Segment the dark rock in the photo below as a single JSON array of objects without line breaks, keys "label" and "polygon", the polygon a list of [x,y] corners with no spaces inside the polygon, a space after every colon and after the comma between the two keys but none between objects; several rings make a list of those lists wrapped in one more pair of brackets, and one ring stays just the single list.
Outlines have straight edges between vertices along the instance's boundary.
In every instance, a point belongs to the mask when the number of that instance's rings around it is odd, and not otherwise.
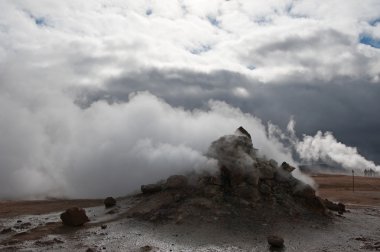
[{"label": "dark rock", "polygon": [[158,184],[150,184],[146,185],[143,185],[141,186],[141,190],[143,194],[150,194],[160,192],[162,190],[162,186]]},{"label": "dark rock", "polygon": [[55,244],[59,244],[64,243],[64,241],[57,239],[59,238],[53,238],[55,239],[42,241],[39,240],[34,243],[35,245],[43,247],[46,246],[51,246]]},{"label": "dark rock", "polygon": [[198,178],[198,185],[202,187],[205,186],[209,185],[216,186],[221,186],[222,184],[222,182],[220,176],[221,175],[217,176],[205,175]]},{"label": "dark rock", "polygon": [[250,133],[249,135],[248,131],[246,131],[241,125],[237,130],[238,132],[246,136],[250,139],[252,139]]},{"label": "dark rock", "polygon": [[106,229],[107,227],[106,223],[105,225],[104,223],[102,226],[101,224],[101,229]]},{"label": "dark rock", "polygon": [[259,178],[260,179],[258,175],[253,173],[249,173],[251,174],[247,174],[246,178],[246,182],[251,185],[257,187],[259,182]]},{"label": "dark rock", "polygon": [[269,161],[269,165],[273,167],[273,168],[277,168],[278,167],[278,163],[273,159],[270,159]]},{"label": "dark rock", "polygon": [[24,222],[26,223],[22,223],[14,226],[15,229],[25,229],[29,228],[32,224],[29,222]]},{"label": "dark rock", "polygon": [[270,186],[269,186],[266,184],[262,182],[259,185],[259,189],[260,193],[264,194],[265,195],[269,195],[271,194],[271,190]]},{"label": "dark rock", "polygon": [[116,205],[116,200],[112,197],[108,197],[104,200],[104,204],[106,208],[112,207]]},{"label": "dark rock", "polygon": [[4,228],[0,233],[0,234],[4,234],[12,232],[12,228]]},{"label": "dark rock", "polygon": [[192,199],[190,204],[194,206],[206,209],[211,209],[213,206],[214,205],[212,201],[206,198],[196,198]]},{"label": "dark rock", "polygon": [[91,248],[87,248],[86,252],[95,252],[98,250]]},{"label": "dark rock", "polygon": [[268,244],[273,247],[280,248],[282,248],[284,245],[284,239],[281,237],[275,235],[271,235],[267,237]]},{"label": "dark rock", "polygon": [[281,164],[281,168],[285,171],[289,173],[291,173],[294,169],[295,171],[295,168],[287,163],[288,162],[284,162]]},{"label": "dark rock", "polygon": [[167,179],[166,184],[165,184],[167,189],[180,189],[186,187],[188,183],[188,181],[186,177],[182,175],[175,175],[171,176]]},{"label": "dark rock", "polygon": [[151,246],[148,245],[144,246],[140,248],[140,252],[152,252],[159,251],[158,248]]},{"label": "dark rock", "polygon": [[325,199],[323,202],[323,203],[327,209],[338,212],[340,214],[344,214],[342,213],[346,212],[345,205],[343,203],[339,203],[337,204],[333,202],[328,200],[329,199]]},{"label": "dark rock", "polygon": [[207,197],[213,198],[214,197],[218,196],[220,193],[221,195],[220,186],[212,185],[208,185],[203,188],[203,194]]},{"label": "dark rock", "polygon": [[255,168],[256,166],[259,172],[259,175],[261,179],[273,179],[274,177],[275,171],[276,171],[274,167],[268,163],[264,162],[260,162],[260,163],[255,164]]},{"label": "dark rock", "polygon": [[289,182],[292,177],[293,176],[289,173],[281,169],[277,170],[274,174],[274,180],[281,183],[289,183]]},{"label": "dark rock", "polygon": [[344,204],[339,202],[338,205],[339,208],[341,212],[346,212],[346,209]]},{"label": "dark rock", "polygon": [[63,223],[64,224],[68,226],[81,226],[85,223],[90,221],[86,214],[84,209],[76,207],[74,207],[67,209],[65,212],[60,215],[60,217]]},{"label": "dark rock", "polygon": [[240,198],[243,199],[250,201],[255,201],[259,199],[259,192],[257,187],[247,184],[243,184],[239,186],[234,188],[234,195],[235,195]]}]

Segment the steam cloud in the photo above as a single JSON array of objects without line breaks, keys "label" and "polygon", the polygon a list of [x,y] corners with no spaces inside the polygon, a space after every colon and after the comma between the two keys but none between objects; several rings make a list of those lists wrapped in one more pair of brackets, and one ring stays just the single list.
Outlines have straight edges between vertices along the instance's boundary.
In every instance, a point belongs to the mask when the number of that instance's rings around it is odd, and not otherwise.
[{"label": "steam cloud", "polygon": [[335,162],[341,165],[347,169],[362,170],[370,168],[376,170],[380,170],[380,166],[376,165],[373,161],[369,161],[358,153],[357,148],[347,146],[336,139],[331,132],[327,132],[323,133],[320,131],[318,131],[315,136],[310,136],[304,135],[302,141],[298,142],[296,146],[296,149],[302,159],[306,161],[312,162],[316,162],[320,161],[328,163],[331,161]]},{"label": "steam cloud", "polygon": [[287,126],[287,134],[283,133],[282,130],[275,125],[270,125],[269,130],[271,136],[276,137],[281,141],[285,143],[295,151],[301,161],[312,164],[320,162],[334,165],[335,164],[341,165],[345,169],[350,170],[352,169],[361,171],[365,169],[369,169],[380,170],[380,166],[376,165],[373,161],[367,160],[366,158],[359,154],[357,148],[348,146],[338,141],[334,136],[332,132],[325,132],[319,131],[313,136],[303,135],[302,140],[299,140],[296,135],[295,127],[296,123],[293,117],[291,118]]},{"label": "steam cloud", "polygon": [[239,124],[245,125],[252,134],[255,146],[264,154],[277,160],[294,163],[290,154],[281,149],[282,144],[274,139],[267,139],[265,126],[258,119],[220,101],[209,101],[207,110],[195,110],[191,111],[173,107],[150,93],[144,92],[131,95],[129,103],[111,104],[101,101],[94,103],[88,109],[82,109],[77,106],[67,97],[63,95],[55,97],[54,102],[29,108],[8,99],[2,95],[2,105],[11,108],[7,111],[2,110],[0,127],[3,140],[0,145],[1,175],[0,187],[1,197],[56,196],[83,197],[98,197],[110,194],[123,195],[136,189],[143,183],[149,183],[176,173],[182,173],[191,169],[201,169],[208,165],[208,161],[203,155],[212,141],[223,135],[233,132]]}]

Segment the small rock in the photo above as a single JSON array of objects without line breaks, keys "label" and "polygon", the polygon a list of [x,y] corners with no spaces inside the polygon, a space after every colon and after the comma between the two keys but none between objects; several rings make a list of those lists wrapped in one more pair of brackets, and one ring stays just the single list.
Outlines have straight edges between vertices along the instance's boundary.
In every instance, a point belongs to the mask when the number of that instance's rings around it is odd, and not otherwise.
[{"label": "small rock", "polygon": [[107,227],[106,223],[105,225],[104,223],[102,226],[101,224],[101,229],[106,229]]},{"label": "small rock", "polygon": [[140,248],[140,252],[148,252],[159,251],[158,248],[151,246],[148,245],[144,246]]},{"label": "small rock", "polygon": [[236,131],[237,133],[248,137],[250,139],[251,139],[251,135],[247,132],[249,131],[246,131],[241,125]]},{"label": "small rock", "polygon": [[68,226],[80,226],[89,221],[90,221],[86,214],[84,209],[76,207],[74,207],[67,209],[65,212],[60,215],[60,217],[63,223],[64,224]]},{"label": "small rock", "polygon": [[25,229],[29,228],[32,224],[29,222],[25,222],[27,223],[24,223],[17,225],[14,226],[15,229]]},{"label": "small rock", "polygon": [[116,200],[112,197],[108,197],[104,200],[104,204],[106,208],[112,207],[116,205]]},{"label": "small rock", "polygon": [[60,244],[65,242],[57,238],[55,238],[51,240],[41,241],[39,240],[34,243],[35,245],[43,247],[41,246],[51,246],[55,244]]},{"label": "small rock", "polygon": [[86,252],[96,252],[96,250],[92,248],[87,248]]},{"label": "small rock", "polygon": [[327,209],[334,211],[336,211],[340,214],[344,214],[342,213],[346,212],[345,205],[343,203],[339,203],[337,204],[327,199],[326,198],[323,202],[323,203]]},{"label": "small rock", "polygon": [[12,232],[12,228],[4,228],[0,233],[0,234],[4,234]]},{"label": "small rock", "polygon": [[282,248],[284,245],[284,239],[281,237],[275,235],[271,235],[267,237],[268,244],[273,247],[280,248]]},{"label": "small rock", "polygon": [[295,171],[295,168],[287,163],[288,162],[284,162],[281,164],[281,168],[285,171],[289,172],[290,174],[294,169]]},{"label": "small rock", "polygon": [[141,186],[141,190],[143,194],[150,194],[154,193],[159,192],[162,190],[162,186],[158,184],[149,184],[147,185],[143,185]]}]

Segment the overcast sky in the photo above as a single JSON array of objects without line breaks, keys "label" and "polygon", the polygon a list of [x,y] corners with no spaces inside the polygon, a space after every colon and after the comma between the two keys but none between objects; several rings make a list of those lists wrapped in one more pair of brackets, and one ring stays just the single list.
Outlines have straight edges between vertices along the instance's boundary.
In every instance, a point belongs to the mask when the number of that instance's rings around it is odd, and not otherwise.
[{"label": "overcast sky", "polygon": [[232,133],[240,124],[248,129],[253,136],[254,145],[265,155],[281,162],[303,163],[333,161],[348,169],[380,168],[380,0],[330,0],[322,1],[300,0],[240,0],[181,0],[140,1],[130,0],[68,0],[62,1],[40,0],[1,0],[0,8],[0,198],[40,196],[94,197],[133,191],[142,183],[151,182],[176,172],[192,169],[203,169],[209,162],[203,155],[211,141],[222,135]]}]

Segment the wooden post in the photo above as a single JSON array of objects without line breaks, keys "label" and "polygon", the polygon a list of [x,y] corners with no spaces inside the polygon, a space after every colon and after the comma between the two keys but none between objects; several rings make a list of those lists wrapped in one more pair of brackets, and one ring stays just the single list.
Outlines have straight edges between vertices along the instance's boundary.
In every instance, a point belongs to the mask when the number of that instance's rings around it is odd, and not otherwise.
[{"label": "wooden post", "polygon": [[352,170],[352,191],[354,192],[355,191],[354,178],[354,170]]}]

